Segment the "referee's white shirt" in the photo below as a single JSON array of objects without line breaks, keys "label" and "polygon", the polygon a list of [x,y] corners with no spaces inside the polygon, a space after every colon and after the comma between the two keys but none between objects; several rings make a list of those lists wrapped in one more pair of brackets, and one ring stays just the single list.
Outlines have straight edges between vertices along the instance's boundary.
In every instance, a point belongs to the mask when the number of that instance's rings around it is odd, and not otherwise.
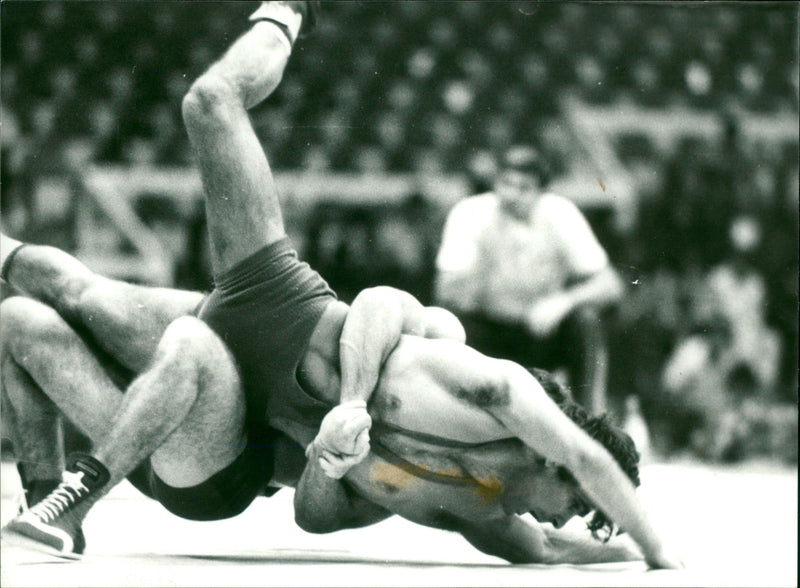
[{"label": "referee's white shirt", "polygon": [[501,212],[498,198],[492,192],[466,198],[455,205],[448,215],[436,264],[439,273],[450,272],[470,275],[468,291],[458,293],[463,303],[462,311],[479,311],[496,319],[518,321],[524,317],[534,300],[564,289],[570,279],[590,276],[608,266],[608,258],[585,218],[572,201],[552,193],[543,194],[538,199],[527,221],[521,221]]}]

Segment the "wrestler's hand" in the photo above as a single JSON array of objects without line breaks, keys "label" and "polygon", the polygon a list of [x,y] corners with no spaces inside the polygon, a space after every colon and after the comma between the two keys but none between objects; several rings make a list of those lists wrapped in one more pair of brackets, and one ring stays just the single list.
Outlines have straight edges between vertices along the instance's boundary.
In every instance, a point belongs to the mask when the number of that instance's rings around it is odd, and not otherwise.
[{"label": "wrestler's hand", "polygon": [[333,408],[322,421],[319,432],[313,443],[318,448],[320,459],[320,465],[329,477],[339,479],[351,468],[362,461],[369,452],[369,429],[371,425],[371,418],[367,411],[365,401],[357,400],[343,403]]},{"label": "wrestler's hand", "polygon": [[665,549],[663,549],[657,553],[650,556],[646,557],[646,562],[650,569],[684,569],[685,567],[683,562],[675,553]]},{"label": "wrestler's hand", "polygon": [[[323,449],[318,449],[318,458],[320,467],[327,477],[338,480],[345,476],[350,469],[360,463],[369,454],[368,441],[367,444],[367,450],[359,454],[350,455],[340,454],[336,455]],[[366,430],[361,434],[366,436]]]}]

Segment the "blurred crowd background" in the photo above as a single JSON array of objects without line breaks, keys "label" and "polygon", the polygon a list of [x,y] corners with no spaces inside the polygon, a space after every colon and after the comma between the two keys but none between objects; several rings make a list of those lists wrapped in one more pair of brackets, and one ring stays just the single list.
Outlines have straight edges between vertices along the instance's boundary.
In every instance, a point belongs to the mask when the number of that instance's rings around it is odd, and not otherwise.
[{"label": "blurred crowd background", "polygon": [[[435,256],[448,208],[458,199],[490,188],[499,153],[515,142],[534,143],[547,155],[555,175],[553,189],[577,201],[627,284],[625,299],[606,315],[610,356],[608,389],[613,417],[622,422],[641,411],[655,451],[663,455],[688,452],[705,459],[735,461],[757,456],[797,461],[798,187],[798,3],[406,2],[325,2],[318,31],[298,44],[279,91],[251,113],[286,198],[286,219],[298,250],[347,301],[364,286],[394,284],[431,303]],[[180,102],[191,81],[246,27],[252,2],[25,2],[2,2],[2,226],[13,237],[67,248],[98,270],[129,280],[198,289],[210,288],[202,201],[180,115]]]}]

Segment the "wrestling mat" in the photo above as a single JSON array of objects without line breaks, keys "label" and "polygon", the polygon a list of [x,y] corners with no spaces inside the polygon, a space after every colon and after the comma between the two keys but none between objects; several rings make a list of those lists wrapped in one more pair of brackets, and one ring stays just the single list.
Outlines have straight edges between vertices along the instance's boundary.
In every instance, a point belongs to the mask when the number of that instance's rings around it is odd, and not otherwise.
[{"label": "wrestling mat", "polygon": [[[538,565],[513,566],[475,550],[458,535],[421,527],[396,518],[369,528],[319,536],[305,533],[292,522],[292,492],[284,489],[271,499],[260,499],[236,519],[211,523],[188,522],[173,516],[126,484],[117,488],[91,511],[84,527],[88,544],[86,555],[80,561],[67,561],[28,551],[3,541],[0,553],[0,584],[5,588],[21,587],[274,586],[507,586],[797,586],[797,468],[757,463],[733,467],[708,466],[686,461],[644,465],[640,495],[660,529],[682,555],[688,569],[681,571],[647,571],[643,563],[544,566]],[[19,484],[13,464],[2,463],[2,522],[13,516]]]}]

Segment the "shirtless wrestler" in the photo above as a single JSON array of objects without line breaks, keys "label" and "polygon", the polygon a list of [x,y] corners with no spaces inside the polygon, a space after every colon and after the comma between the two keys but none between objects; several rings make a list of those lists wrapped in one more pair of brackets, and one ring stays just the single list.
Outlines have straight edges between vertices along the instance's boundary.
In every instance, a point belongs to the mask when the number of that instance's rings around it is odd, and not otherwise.
[{"label": "shirtless wrestler", "polygon": [[[528,371],[513,363],[484,357],[463,344],[463,331],[451,315],[438,309],[425,309],[407,293],[385,288],[370,289],[357,297],[351,307],[337,300],[322,279],[298,259],[286,240],[275,185],[264,153],[246,114],[278,86],[303,18],[299,3],[277,3],[261,11],[254,25],[193,85],[183,103],[184,119],[201,173],[206,199],[216,288],[202,305],[197,318],[185,315],[168,324],[147,368],[117,400],[112,426],[107,427],[92,455],[83,457],[58,488],[11,524],[19,531],[24,523],[42,533],[81,512],[149,455],[152,475],[164,495],[189,493],[248,476],[248,464],[260,461],[275,449],[252,432],[279,429],[326,460],[335,469],[367,456],[367,413],[346,420],[336,433],[313,441],[321,420],[338,401],[358,413],[353,401],[399,397],[401,402],[383,419],[391,426],[465,443],[482,443],[517,437],[538,459],[563,466],[575,479],[576,495],[629,532],[652,567],[675,567],[681,565],[665,548],[636,497],[634,486],[610,453],[562,412]],[[233,516],[262,491],[263,475],[254,483],[241,485],[245,490],[215,516]],[[11,247],[3,268],[10,282],[31,250]],[[183,411],[181,418],[165,421],[154,398],[167,399]],[[25,357],[12,352],[13,359],[25,370]],[[178,512],[185,504],[174,499],[168,508]],[[191,508],[181,516],[198,517]]]}]

